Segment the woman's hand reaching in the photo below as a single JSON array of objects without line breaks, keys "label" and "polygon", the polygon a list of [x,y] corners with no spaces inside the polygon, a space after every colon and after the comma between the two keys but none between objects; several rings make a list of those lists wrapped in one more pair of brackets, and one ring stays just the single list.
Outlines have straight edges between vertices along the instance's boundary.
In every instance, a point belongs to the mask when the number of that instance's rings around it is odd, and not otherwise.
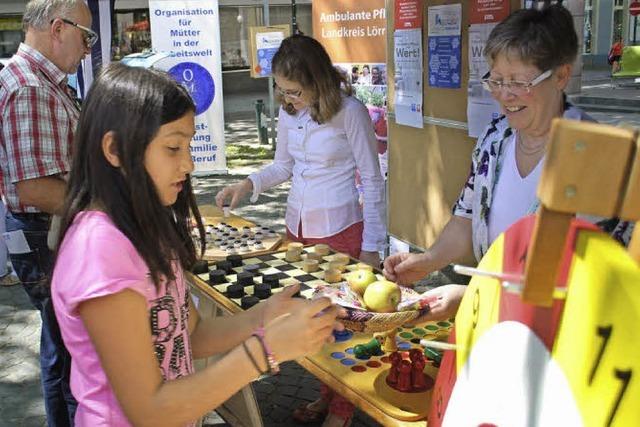
[{"label": "woman's hand reaching", "polygon": [[218,208],[222,209],[228,199],[230,199],[229,207],[232,209],[236,207],[242,199],[246,197],[247,194],[253,190],[253,182],[247,178],[235,184],[225,187],[216,194],[215,199],[215,203]]}]

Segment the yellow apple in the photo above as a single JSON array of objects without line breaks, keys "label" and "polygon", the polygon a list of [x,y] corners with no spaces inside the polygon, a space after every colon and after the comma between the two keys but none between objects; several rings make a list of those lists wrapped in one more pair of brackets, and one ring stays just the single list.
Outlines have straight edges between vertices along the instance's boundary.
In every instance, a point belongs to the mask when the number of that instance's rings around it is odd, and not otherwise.
[{"label": "yellow apple", "polygon": [[366,270],[373,271],[373,267],[370,265],[366,263],[361,262],[356,265],[356,269],[359,270]]},{"label": "yellow apple", "polygon": [[347,275],[347,280],[352,290],[362,296],[369,285],[377,280],[376,274],[371,271],[365,270],[357,270]]},{"label": "yellow apple", "polygon": [[396,283],[386,280],[382,280],[371,283],[366,289],[364,293],[364,301],[366,306],[370,311],[382,313],[393,312],[397,311],[397,306],[401,298],[401,293],[400,288]]}]

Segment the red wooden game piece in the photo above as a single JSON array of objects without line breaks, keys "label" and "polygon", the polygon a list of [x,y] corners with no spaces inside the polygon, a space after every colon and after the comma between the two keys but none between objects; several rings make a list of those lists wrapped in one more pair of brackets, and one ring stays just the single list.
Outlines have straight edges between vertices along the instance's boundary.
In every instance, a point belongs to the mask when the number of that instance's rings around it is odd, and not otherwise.
[{"label": "red wooden game piece", "polygon": [[413,361],[412,367],[411,376],[412,387],[414,391],[420,391],[426,389],[427,385],[425,379],[423,371],[426,364],[426,360],[420,351]]},{"label": "red wooden game piece", "polygon": [[398,379],[396,389],[402,392],[410,392],[412,388],[411,383],[411,374],[412,366],[411,362],[407,360],[403,360],[400,364],[398,371]]},{"label": "red wooden game piece", "polygon": [[409,359],[413,362],[418,358],[423,358],[423,355],[421,350],[416,348],[412,348],[409,352]]},{"label": "red wooden game piece", "polygon": [[391,367],[387,378],[387,382],[392,385],[396,384],[398,380],[398,371],[399,365],[402,359],[401,355],[397,351],[390,354],[389,358],[391,362]]}]

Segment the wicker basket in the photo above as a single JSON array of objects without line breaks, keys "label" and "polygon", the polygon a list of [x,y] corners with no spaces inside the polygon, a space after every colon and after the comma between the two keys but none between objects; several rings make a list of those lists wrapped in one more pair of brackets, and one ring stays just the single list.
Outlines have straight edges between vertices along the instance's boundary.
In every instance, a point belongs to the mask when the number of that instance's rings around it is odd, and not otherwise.
[{"label": "wicker basket", "polygon": [[[421,311],[414,310],[386,313],[379,313],[347,308],[347,317],[341,320],[347,329],[357,332],[371,333],[378,332],[385,332],[393,329],[411,321],[420,316]],[[419,294],[410,288],[401,287],[401,301],[418,296]]]}]

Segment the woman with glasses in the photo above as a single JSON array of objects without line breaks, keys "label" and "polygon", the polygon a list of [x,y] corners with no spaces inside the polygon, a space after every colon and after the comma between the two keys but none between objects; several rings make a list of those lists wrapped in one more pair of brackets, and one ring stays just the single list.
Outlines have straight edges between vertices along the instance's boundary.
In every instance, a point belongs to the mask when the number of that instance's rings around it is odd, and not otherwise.
[{"label": "woman with glasses", "polygon": [[[423,254],[398,253],[386,259],[384,265],[385,276],[402,284],[409,284],[453,262],[467,258],[473,253],[478,261],[483,257],[492,242],[511,225],[521,218],[536,211],[539,203],[536,197],[536,190],[549,141],[551,122],[556,117],[577,120],[592,120],[582,111],[568,103],[564,91],[568,84],[578,48],[578,41],[570,12],[562,6],[556,5],[541,9],[522,9],[514,12],[491,32],[484,51],[491,70],[482,82],[500,105],[502,115],[491,122],[481,135],[473,152],[470,174],[453,209],[453,216],[435,243]],[[431,312],[420,320],[448,319],[455,313],[466,287],[459,285],[447,285],[431,291],[437,299],[431,306]],[[613,220],[598,223],[620,240],[628,240],[630,233],[629,224]]]},{"label": "woman with glasses", "polygon": [[[380,262],[378,253],[383,249],[386,234],[385,219],[384,183],[380,172],[376,148],[377,143],[372,124],[365,106],[353,96],[349,77],[336,69],[324,48],[315,39],[302,35],[294,35],[284,40],[271,62],[278,98],[281,103],[278,124],[278,140],[273,163],[236,184],[225,188],[216,195],[216,203],[221,208],[228,198],[232,209],[247,193],[254,193],[250,201],[255,202],[259,194],[290,179],[292,183],[287,202],[286,221],[288,239],[305,243],[324,243],[336,250],[377,266]],[[325,389],[325,398],[298,411],[296,418],[302,421],[317,421],[329,410],[338,416],[327,420],[328,425],[346,425],[353,411],[353,406],[345,401],[329,403],[332,398],[330,391]],[[359,172],[364,188],[364,203],[361,209],[355,182],[356,168]]]}]

